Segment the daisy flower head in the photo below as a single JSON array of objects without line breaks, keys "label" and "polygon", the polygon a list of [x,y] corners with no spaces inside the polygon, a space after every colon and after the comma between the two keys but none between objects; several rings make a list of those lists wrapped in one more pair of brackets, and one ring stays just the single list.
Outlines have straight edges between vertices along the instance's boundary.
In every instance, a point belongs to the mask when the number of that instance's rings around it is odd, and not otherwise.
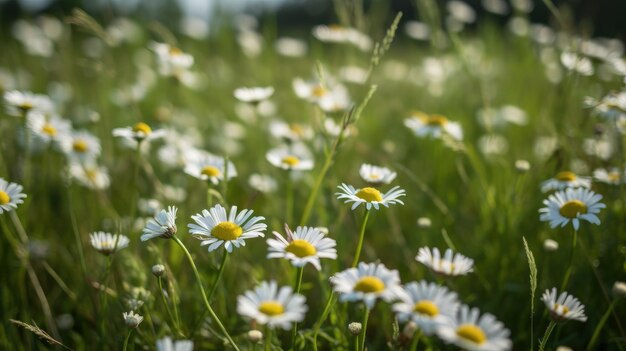
[{"label": "daisy flower head", "polygon": [[117,128],[113,129],[112,134],[116,137],[120,137],[130,141],[139,142],[146,140],[148,141],[164,137],[167,131],[163,130],[154,130],[147,124],[143,122],[138,122],[131,127]]},{"label": "daisy flower head", "polygon": [[266,325],[271,328],[279,327],[286,330],[291,328],[292,323],[302,321],[308,308],[305,303],[306,299],[303,295],[292,292],[292,288],[288,286],[284,286],[279,289],[275,281],[264,281],[253,290],[249,290],[237,297],[237,312],[241,315],[250,319],[261,325]]},{"label": "daisy flower head", "polygon": [[359,170],[359,173],[362,179],[369,183],[374,185],[383,184],[388,184],[392,182],[396,177],[397,173],[385,167],[381,167],[373,165],[367,164],[362,164]]},{"label": "daisy flower head", "polygon": [[302,267],[310,262],[318,271],[321,270],[320,258],[337,259],[337,253],[335,248],[336,242],[334,239],[328,238],[318,228],[310,227],[297,227],[295,231],[291,231],[289,227],[285,225],[286,238],[276,231],[272,232],[277,239],[268,239],[269,252],[267,258],[284,258],[290,261],[296,267]]},{"label": "daisy flower head", "polygon": [[319,25],[314,27],[312,33],[314,37],[323,42],[334,43],[347,43],[355,46],[363,51],[367,51],[371,49],[373,44],[371,38],[367,35],[353,28],[343,26],[335,24],[329,25]]},{"label": "daisy flower head", "polygon": [[27,114],[27,127],[32,132],[35,137],[44,143],[47,144],[60,139],[69,134],[71,130],[71,124],[70,122],[55,115],[48,118],[45,114],[37,111],[33,111]]},{"label": "daisy flower head", "polygon": [[434,283],[428,283],[424,281],[412,282],[404,286],[404,290],[399,296],[400,302],[393,304],[393,309],[399,321],[403,322],[408,321],[414,322],[423,333],[427,335],[432,335],[440,325],[446,324],[456,313],[459,306],[456,293]]},{"label": "daisy flower head", "polygon": [[605,204],[598,202],[602,199],[602,195],[598,194],[586,188],[566,188],[568,189],[556,192],[542,202],[546,207],[539,209],[540,217],[540,221],[549,221],[551,229],[559,226],[564,227],[571,221],[574,228],[577,231],[580,225],[580,220],[585,220],[594,224],[599,225],[600,221],[597,215],[601,209],[606,208]]},{"label": "daisy flower head", "polygon": [[275,120],[270,122],[269,129],[270,132],[275,138],[284,139],[288,141],[293,141],[310,140],[314,134],[313,130],[310,126],[302,124],[296,123],[289,123],[279,120]]},{"label": "daisy flower head", "polygon": [[441,138],[443,135],[447,135],[458,141],[463,141],[463,132],[460,123],[453,121],[451,121],[447,118],[441,115],[432,115],[417,111],[404,121],[405,126],[409,128],[416,136],[421,137]]},{"label": "daisy flower head", "polygon": [[453,344],[467,351],[500,351],[511,350],[512,346],[512,342],[509,338],[510,332],[505,326],[492,315],[488,313],[481,315],[477,308],[473,308],[463,305],[449,322],[441,326],[437,330],[437,334],[444,342]]},{"label": "daisy flower head", "polygon": [[254,173],[250,175],[248,181],[249,185],[256,190],[263,193],[270,193],[276,191],[278,187],[278,184],[274,178],[268,175],[265,175]]},{"label": "daisy flower head", "polygon": [[14,90],[12,91],[8,91],[4,93],[4,101],[6,106],[6,110],[9,115],[20,117],[25,117],[30,111],[46,112],[50,112],[55,109],[52,101],[48,96],[40,94],[35,94],[31,92],[25,92]]},{"label": "daisy flower head", "polygon": [[124,235],[118,234],[114,235],[110,233],[99,231],[90,234],[90,240],[92,247],[101,253],[108,256],[115,252],[127,247],[128,247],[130,241],[128,237]]},{"label": "daisy flower head", "polygon": [[86,131],[75,131],[63,138],[59,141],[62,151],[72,160],[83,162],[92,161],[98,156],[100,155],[101,147],[99,139],[92,134]]},{"label": "daisy flower head", "polygon": [[106,167],[97,165],[95,162],[87,162],[83,164],[76,162],[71,162],[69,168],[69,174],[71,178],[75,180],[81,185],[94,190],[102,190],[107,189],[110,185],[110,178]]},{"label": "daisy flower head", "polygon": [[266,87],[243,87],[235,89],[234,93],[234,97],[238,100],[246,103],[257,104],[263,101],[268,99],[272,96],[274,92],[274,88],[270,86]]},{"label": "daisy flower head", "polygon": [[282,146],[269,150],[266,155],[266,159],[274,166],[286,170],[300,171],[311,170],[315,164],[312,156],[308,149],[302,144],[295,144],[290,146]]},{"label": "daisy flower head", "polygon": [[194,59],[192,55],[184,53],[181,49],[164,43],[152,43],[151,48],[155,53],[157,60],[159,73],[163,76],[170,76],[180,80],[184,76],[186,75],[189,69],[194,63]]},{"label": "daisy flower head", "polygon": [[126,325],[130,328],[137,328],[144,318],[140,315],[135,313],[132,311],[128,312],[124,312],[123,315],[124,320]]},{"label": "daisy flower head", "polygon": [[330,282],[334,285],[333,290],[340,294],[340,301],[345,302],[363,301],[366,307],[371,310],[378,298],[382,299],[387,302],[391,302],[397,299],[402,292],[398,270],[389,270],[383,264],[377,263],[368,263],[360,262],[356,268],[350,268],[335,274],[330,278]]},{"label": "daisy flower head", "polygon": [[191,216],[195,223],[188,224],[189,232],[196,238],[202,241],[200,245],[208,245],[208,251],[210,252],[218,248],[223,244],[228,253],[232,252],[233,247],[245,246],[245,240],[257,237],[264,237],[264,232],[267,228],[266,224],[262,222],[265,218],[261,216],[252,217],[253,210],[245,209],[239,212],[237,211],[237,207],[233,206],[228,214],[225,208],[218,204],[210,209],[201,211],[202,213]]},{"label": "daisy flower head", "polygon": [[157,340],[156,347],[156,351],[193,351],[194,344],[192,340],[181,340],[173,341],[170,336]]},{"label": "daisy flower head", "polygon": [[141,241],[146,241],[154,238],[161,237],[167,239],[171,238],[177,233],[176,218],[177,208],[169,205],[167,210],[162,210],[152,219],[148,221],[142,232]]},{"label": "daisy flower head", "polygon": [[608,170],[602,168],[594,170],[593,174],[593,178],[600,182],[612,185],[619,185],[621,179],[626,179],[626,171],[624,170],[621,171],[617,168],[613,168]]},{"label": "daisy flower head", "polygon": [[5,212],[9,212],[17,208],[17,205],[22,204],[27,195],[23,193],[22,194],[23,188],[21,185],[15,183],[11,183],[0,177],[0,214]]},{"label": "daisy flower head", "polygon": [[541,192],[548,192],[554,190],[561,190],[567,188],[575,188],[579,187],[590,188],[591,186],[591,179],[588,177],[583,177],[579,176],[573,172],[569,171],[564,171],[557,173],[554,177],[542,182],[541,187]]},{"label": "daisy flower head", "polygon": [[349,109],[352,105],[352,101],[349,95],[347,88],[341,84],[337,84],[322,95],[317,99],[317,104],[321,110],[325,112],[330,114],[343,112]]},{"label": "daisy flower head", "polygon": [[204,153],[200,156],[189,159],[184,170],[187,174],[204,181],[209,181],[215,185],[224,180],[226,176],[230,179],[236,176],[237,172],[233,163],[229,161],[225,167],[225,159],[208,153]]},{"label": "daisy flower head", "polygon": [[344,183],[337,187],[342,191],[335,194],[338,199],[345,199],[345,203],[355,202],[350,209],[354,210],[361,204],[365,204],[367,210],[370,210],[372,207],[378,210],[380,204],[388,208],[390,204],[394,205],[398,203],[404,205],[404,203],[400,200],[398,198],[406,195],[405,190],[397,186],[394,187],[384,194],[377,189],[372,187],[367,187],[356,189],[352,186]]},{"label": "daisy flower head", "polygon": [[473,267],[474,261],[458,253],[455,254],[451,249],[447,249],[442,257],[438,248],[429,249],[428,247],[423,247],[419,249],[418,254],[415,258],[417,261],[423,264],[435,273],[441,275],[449,277],[452,276],[465,275],[468,273],[473,271]]},{"label": "daisy flower head", "polygon": [[558,322],[570,320],[574,320],[584,322],[587,320],[584,309],[585,307],[578,299],[564,291],[557,298],[557,289],[553,288],[552,290],[547,289],[542,296],[542,300],[548,308],[552,319]]}]

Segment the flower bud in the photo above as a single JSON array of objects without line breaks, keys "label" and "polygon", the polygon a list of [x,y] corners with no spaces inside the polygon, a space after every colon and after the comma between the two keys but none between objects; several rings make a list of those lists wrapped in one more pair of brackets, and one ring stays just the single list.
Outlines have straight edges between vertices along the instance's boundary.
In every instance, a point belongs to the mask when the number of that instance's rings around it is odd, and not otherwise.
[{"label": "flower bud", "polygon": [[160,264],[157,264],[152,266],[152,273],[154,276],[159,277],[163,275],[165,271],[165,269],[164,265]]},{"label": "flower bud", "polygon": [[362,329],[362,324],[358,322],[351,322],[350,324],[349,322],[348,328],[349,332],[353,335],[355,335],[355,336],[360,334]]},{"label": "flower bud", "polygon": [[247,334],[248,340],[254,343],[257,343],[263,340],[263,334],[261,331],[257,330],[250,330]]}]

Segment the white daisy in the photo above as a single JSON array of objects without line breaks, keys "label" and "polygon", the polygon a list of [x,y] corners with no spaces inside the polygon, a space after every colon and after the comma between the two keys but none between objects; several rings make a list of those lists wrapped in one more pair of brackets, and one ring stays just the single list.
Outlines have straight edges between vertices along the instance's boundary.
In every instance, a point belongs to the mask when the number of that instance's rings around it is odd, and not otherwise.
[{"label": "white daisy", "polygon": [[402,322],[413,321],[425,335],[432,335],[440,325],[446,324],[456,313],[459,306],[456,293],[434,283],[428,283],[425,281],[407,283],[399,297],[401,302],[395,303],[393,309],[397,316],[398,320]]},{"label": "white daisy", "polygon": [[270,193],[276,191],[278,187],[278,184],[275,179],[271,176],[254,173],[250,175],[248,182],[250,186],[260,192],[265,193]]},{"label": "white daisy", "polygon": [[75,131],[58,141],[62,150],[71,160],[75,160],[83,162],[92,161],[98,156],[100,155],[101,149],[99,139],[92,134],[86,131]]},{"label": "white daisy", "polygon": [[598,181],[608,184],[615,185],[620,185],[620,177],[626,181],[626,171],[622,170],[620,175],[620,170],[617,168],[612,168],[608,170],[601,168],[593,171],[593,177]]},{"label": "white daisy", "polygon": [[425,137],[440,138],[445,134],[450,136],[454,139],[459,141],[463,140],[463,132],[460,123],[448,120],[447,118],[441,115],[431,115],[421,112],[413,112],[411,116],[404,121],[405,126],[412,130],[415,135],[419,137]]},{"label": "white daisy", "polygon": [[181,340],[173,341],[171,337],[167,337],[157,340],[156,347],[157,351],[193,351],[194,344],[192,340]]},{"label": "white daisy", "polygon": [[365,34],[353,28],[346,27],[339,25],[333,24],[331,25],[318,25],[313,28],[313,36],[323,42],[338,43],[348,43],[353,45],[364,51],[369,51],[372,47],[373,44],[371,38]]},{"label": "white daisy", "polygon": [[559,190],[567,188],[575,188],[579,187],[590,188],[591,186],[591,179],[588,177],[581,177],[570,171],[564,171],[557,173],[554,177],[542,182],[541,187],[541,192],[548,192],[554,190]]},{"label": "white daisy", "polygon": [[227,172],[228,180],[236,176],[237,172],[233,163],[229,161],[226,168],[224,165],[224,158],[213,155],[209,153],[204,153],[200,156],[189,159],[185,167],[184,172],[200,180],[209,181],[216,186],[221,181],[223,181]]},{"label": "white daisy", "polygon": [[[327,94],[329,90],[318,80],[311,80],[307,81],[300,78],[297,78],[293,80],[292,86],[297,96],[310,102],[315,103],[323,96]],[[329,80],[327,79],[325,84],[330,84]]]},{"label": "white daisy", "polygon": [[480,315],[480,311],[476,308],[470,308],[464,305],[458,310],[453,319],[447,324],[440,326],[437,331],[438,336],[447,343],[451,343],[467,351],[503,351],[512,349],[512,343],[509,338],[510,332],[505,326],[492,315],[487,313]]},{"label": "white daisy", "polygon": [[267,258],[284,258],[290,260],[295,267],[302,267],[310,262],[317,270],[321,270],[320,258],[324,258],[337,259],[337,253],[335,248],[336,242],[334,239],[328,238],[319,229],[310,227],[297,227],[294,233],[285,224],[286,240],[282,235],[275,231],[273,233],[276,239],[268,239],[269,251]]},{"label": "white daisy", "polygon": [[274,92],[274,88],[270,86],[271,87],[243,87],[239,88],[234,91],[234,97],[240,101],[248,103],[258,104],[260,102],[266,100],[272,96]]},{"label": "white daisy", "polygon": [[371,184],[388,184],[396,178],[397,173],[385,167],[381,167],[373,165],[367,164],[362,164],[359,170],[359,173],[362,179]]},{"label": "white daisy", "polygon": [[290,146],[282,146],[269,150],[266,155],[266,159],[273,165],[279,168],[298,171],[311,170],[314,164],[313,157],[305,146],[301,144],[295,144]]},{"label": "white daisy", "polygon": [[267,228],[267,224],[260,222],[266,219],[261,216],[251,217],[254,211],[246,209],[238,213],[236,205],[232,207],[228,216],[225,208],[218,204],[209,210],[203,210],[201,214],[197,214],[191,217],[197,224],[188,224],[189,231],[197,239],[202,240],[201,245],[208,245],[208,251],[210,252],[218,248],[223,244],[225,248],[228,252],[232,252],[233,246],[237,248],[241,246],[245,246],[245,239],[257,237],[264,237],[264,232]]},{"label": "white daisy", "polygon": [[17,205],[22,204],[27,195],[22,193],[23,187],[19,184],[7,182],[4,178],[0,178],[0,214],[5,212],[9,212],[17,208]]},{"label": "white daisy", "polygon": [[69,168],[70,177],[75,180],[81,185],[94,190],[102,190],[107,189],[110,185],[110,179],[107,168],[104,166],[100,166],[93,162],[88,162],[83,164],[76,162],[71,162]]},{"label": "white daisy", "polygon": [[124,235],[118,234],[114,235],[110,233],[99,231],[90,234],[90,240],[92,247],[101,253],[105,255],[109,255],[124,248],[128,247],[130,241],[128,237]]},{"label": "white daisy", "polygon": [[162,129],[153,131],[151,127],[145,123],[139,122],[130,127],[118,128],[113,129],[112,134],[116,137],[121,137],[127,140],[135,142],[140,142],[146,140],[148,141],[164,137],[166,133],[166,131]]},{"label": "white daisy", "polygon": [[352,105],[352,101],[346,87],[338,84],[328,90],[318,98],[317,103],[321,110],[327,113],[336,113],[345,111],[349,109]]},{"label": "white daisy", "polygon": [[452,276],[465,275],[468,273],[473,271],[473,267],[474,261],[471,259],[464,256],[459,253],[454,254],[451,249],[447,249],[442,257],[438,248],[433,248],[432,251],[427,247],[423,247],[419,249],[418,254],[415,258],[417,261],[423,264],[437,274],[440,274],[446,276]]},{"label": "white daisy", "polygon": [[340,294],[340,301],[345,302],[363,301],[365,305],[368,309],[372,309],[377,299],[380,298],[387,302],[390,302],[397,299],[402,292],[399,275],[397,270],[389,270],[382,264],[360,262],[357,268],[350,268],[335,274],[330,278],[330,282],[334,285],[333,290]]},{"label": "white daisy", "polygon": [[405,204],[397,198],[406,195],[405,190],[397,186],[394,187],[387,192],[383,194],[377,189],[371,187],[367,187],[359,189],[355,189],[353,186],[342,183],[343,184],[337,187],[342,191],[334,194],[338,195],[338,199],[346,199],[344,203],[354,202],[351,208],[353,210],[361,204],[365,204],[367,210],[370,210],[372,207],[378,210],[380,205],[387,207],[391,204]]},{"label": "white daisy", "polygon": [[177,208],[169,205],[167,210],[161,210],[154,218],[148,221],[142,232],[141,241],[146,241],[154,238],[161,237],[167,239],[171,238],[177,233],[176,218]]},{"label": "white daisy", "polygon": [[46,144],[48,144],[53,141],[58,140],[69,134],[71,130],[71,124],[70,122],[55,115],[47,118],[45,114],[35,111],[33,111],[27,114],[27,127],[39,140]]},{"label": "white daisy", "polygon": [[123,313],[123,317],[126,325],[130,328],[136,328],[143,320],[143,316],[137,314],[132,311],[131,311],[127,313],[125,312]]},{"label": "white daisy", "polygon": [[250,319],[261,325],[266,325],[271,328],[280,327],[286,330],[291,328],[292,323],[302,321],[308,308],[305,303],[306,299],[303,295],[292,292],[292,288],[288,286],[284,286],[279,289],[275,281],[268,282],[264,281],[253,290],[249,290],[237,297],[237,312],[241,315]]},{"label": "white daisy", "polygon": [[289,141],[293,141],[310,140],[314,134],[313,130],[310,126],[302,124],[296,123],[289,123],[279,120],[275,120],[271,122],[270,121],[269,130],[273,137],[281,139],[285,139]]},{"label": "white daisy", "polygon": [[14,91],[8,91],[4,93],[4,100],[8,114],[14,116],[26,116],[27,113],[33,111],[48,113],[54,110],[54,105],[48,96],[40,94],[35,94],[31,92],[25,92],[13,90]]},{"label": "white daisy", "polygon": [[571,221],[575,230],[579,230],[580,220],[584,220],[597,225],[601,223],[597,215],[601,209],[606,208],[605,204],[598,202],[602,199],[602,195],[596,193],[586,188],[568,188],[563,191],[559,191],[549,196],[543,203],[546,207],[540,209],[540,221],[549,221],[552,229],[558,226],[564,227]]},{"label": "white daisy", "polygon": [[542,300],[548,309],[552,318],[553,319],[558,322],[562,321],[573,320],[584,322],[587,320],[584,309],[585,307],[578,299],[566,292],[562,292],[557,299],[557,289],[553,288],[552,290],[547,289],[542,296]]},{"label": "white daisy", "polygon": [[157,57],[158,69],[159,73],[164,76],[170,76],[182,81],[186,74],[187,75],[189,68],[194,64],[194,58],[189,54],[187,54],[178,48],[162,43],[152,43],[151,48],[155,53]]}]

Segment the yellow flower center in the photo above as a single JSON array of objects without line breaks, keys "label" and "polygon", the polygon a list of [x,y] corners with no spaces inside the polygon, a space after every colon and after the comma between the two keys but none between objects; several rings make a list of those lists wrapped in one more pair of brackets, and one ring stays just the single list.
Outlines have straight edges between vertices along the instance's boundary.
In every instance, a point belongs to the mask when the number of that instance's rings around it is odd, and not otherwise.
[{"label": "yellow flower center", "polygon": [[563,204],[558,212],[564,217],[569,218],[576,218],[580,214],[587,214],[587,208],[586,204],[579,200],[570,200]]},{"label": "yellow flower center", "polygon": [[56,136],[57,134],[57,130],[55,127],[48,123],[45,123],[42,128],[42,131],[50,136]]},{"label": "yellow flower center", "polygon": [[424,315],[428,315],[429,317],[433,317],[439,314],[439,310],[437,306],[431,301],[427,300],[423,300],[418,302],[414,305],[414,312],[417,312]]},{"label": "yellow flower center", "polygon": [[209,177],[215,177],[219,176],[220,172],[219,169],[213,166],[206,166],[201,169],[201,174],[205,175]]},{"label": "yellow flower center", "polygon": [[279,302],[269,300],[271,301],[265,301],[260,304],[259,308],[259,312],[269,316],[275,316],[280,315],[284,313],[284,307]]},{"label": "yellow flower center", "polygon": [[554,309],[555,311],[560,309],[562,312],[562,314],[566,314],[570,311],[568,307],[564,305],[556,304],[555,302],[554,307]]},{"label": "yellow flower center", "polygon": [[364,276],[358,281],[354,287],[354,290],[366,293],[375,293],[383,291],[385,287],[384,283],[377,277],[373,276]]},{"label": "yellow flower center", "polygon": [[137,123],[132,127],[132,130],[136,133],[140,133],[140,132],[146,135],[150,134],[152,131],[150,127],[145,123],[141,122]]},{"label": "yellow flower center", "polygon": [[298,136],[302,136],[304,132],[304,128],[301,125],[297,124],[291,124],[289,127],[289,128],[292,132]]},{"label": "yellow flower center", "polygon": [[325,88],[324,87],[320,85],[316,85],[312,90],[312,95],[316,97],[320,97],[324,96],[327,92]]},{"label": "yellow flower center", "polygon": [[618,172],[609,172],[607,175],[607,179],[612,182],[618,182],[620,180],[620,176]]},{"label": "yellow flower center", "polygon": [[380,202],[382,201],[382,197],[381,193],[377,189],[370,187],[366,187],[357,191],[356,196],[368,202]]},{"label": "yellow flower center", "polygon": [[175,56],[177,56],[182,54],[182,50],[176,47],[170,47],[169,51],[170,55]]},{"label": "yellow flower center", "polygon": [[77,152],[82,153],[87,152],[88,148],[88,145],[86,141],[82,139],[76,139],[73,143],[73,150]]},{"label": "yellow flower center", "polygon": [[228,241],[236,239],[243,234],[243,229],[238,225],[229,221],[225,221],[227,222],[222,222],[213,227],[211,231],[211,235],[221,240]]},{"label": "yellow flower center", "polygon": [[90,181],[95,182],[96,179],[98,174],[96,170],[92,169],[86,169],[85,172],[86,177],[90,180]]},{"label": "yellow flower center", "polygon": [[456,333],[459,337],[469,340],[477,344],[483,344],[486,340],[486,336],[482,329],[475,325],[471,324],[463,324],[457,328]]},{"label": "yellow flower center", "polygon": [[29,101],[24,101],[26,102],[21,103],[18,107],[22,110],[24,111],[28,111],[33,108],[33,104]]},{"label": "yellow flower center", "polygon": [[286,156],[281,160],[283,164],[287,165],[291,167],[295,166],[300,163],[300,159],[295,156]]},{"label": "yellow flower center", "polygon": [[11,199],[11,197],[5,192],[1,190],[0,191],[0,205],[5,205],[9,203]]},{"label": "yellow flower center", "polygon": [[576,180],[577,177],[576,174],[570,171],[563,171],[556,174],[555,178],[560,181],[565,181],[570,182]]},{"label": "yellow flower center", "polygon": [[317,251],[315,247],[311,244],[305,240],[297,239],[291,242],[286,248],[285,251],[292,253],[298,257],[303,258],[301,257],[306,257],[315,255]]},{"label": "yellow flower center", "polygon": [[430,115],[422,118],[427,125],[432,126],[436,126],[441,127],[448,123],[448,119],[445,117],[441,115]]}]

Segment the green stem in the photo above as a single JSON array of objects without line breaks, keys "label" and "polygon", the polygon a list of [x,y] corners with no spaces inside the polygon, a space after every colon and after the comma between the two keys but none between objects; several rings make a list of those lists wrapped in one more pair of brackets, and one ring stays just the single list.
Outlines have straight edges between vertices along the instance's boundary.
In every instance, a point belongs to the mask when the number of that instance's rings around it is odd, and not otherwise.
[{"label": "green stem", "polygon": [[127,349],[130,338],[134,329],[135,328],[131,328],[128,333],[125,339],[123,347],[123,351],[126,351]]},{"label": "green stem", "polygon": [[227,202],[228,181],[229,177],[229,168],[228,166],[229,160],[227,156],[224,156],[223,160],[224,164],[224,178],[222,184],[222,198],[224,207],[228,207]]},{"label": "green stem", "polygon": [[70,216],[73,232],[75,239],[81,267],[83,274],[86,279],[87,275],[87,271],[84,254],[82,242],[80,235],[77,221],[76,216],[74,212],[73,205],[73,199],[71,189],[71,185],[68,189],[68,199]]},{"label": "green stem", "polygon": [[419,344],[419,341],[422,335],[421,329],[420,331],[419,329],[415,331],[409,348],[409,351],[416,351]]},{"label": "green stem", "polygon": [[592,350],[599,336],[601,331],[606,323],[613,310],[617,300],[614,300],[610,305],[607,310],[602,317],[600,321],[597,325],[586,349],[588,351]]},{"label": "green stem", "polygon": [[292,224],[293,214],[294,197],[293,190],[292,171],[288,170],[286,173],[287,178],[286,183],[286,223]]},{"label": "green stem", "polygon": [[179,238],[173,235],[173,240],[179,245],[185,254],[189,261],[197,281],[206,307],[213,320],[218,324],[218,326],[226,338],[236,351],[240,351],[240,350],[231,337],[218,317],[213,310],[209,302],[198,271],[194,261],[191,255],[185,246]]},{"label": "green stem", "polygon": [[[300,293],[303,278],[303,274],[304,266],[302,267],[298,267],[296,271],[295,288],[295,293],[298,294]],[[292,345],[291,349],[294,350],[296,345],[297,335],[298,323],[294,322],[292,333]]]},{"label": "green stem", "polygon": [[160,293],[162,300],[169,318],[170,318],[172,326],[173,326],[176,331],[181,337],[185,337],[179,326],[177,321],[174,317],[172,313],[168,302],[163,288],[162,277],[157,277]]},{"label": "green stem", "polygon": [[354,259],[351,266],[352,268],[356,267],[359,261],[360,255],[362,248],[364,240],[365,229],[367,224],[370,213],[370,210],[366,210],[364,219],[361,228],[359,236],[359,239]]},{"label": "green stem", "polygon": [[100,306],[100,332],[101,341],[103,344],[107,340],[106,325],[106,320],[107,302],[106,284],[107,278],[109,274],[112,262],[112,255],[106,256],[106,265],[102,277],[99,282]]},{"label": "green stem", "polygon": [[331,292],[328,297],[327,301],[322,314],[317,322],[314,327],[313,337],[313,341],[314,351],[318,351],[317,342],[317,337],[319,333],[321,326],[326,319],[335,300],[335,296],[334,292]]},{"label": "green stem", "polygon": [[[137,206],[137,202],[139,193],[138,184],[139,172],[141,160],[141,148],[142,142],[138,141],[137,145],[136,154],[136,159],[133,176],[133,182],[134,190],[132,194],[131,203],[131,209],[130,214],[131,224],[135,218],[135,214]],[[132,224],[131,227],[132,229]]]},{"label": "green stem", "polygon": [[542,339],[540,344],[539,351],[543,351],[552,332],[556,325],[556,322],[552,321],[550,321],[550,323],[547,328]]},{"label": "green stem", "polygon": [[211,189],[212,190],[210,181],[207,181],[207,203],[208,209],[212,208],[213,198],[212,193]]},{"label": "green stem", "polygon": [[364,351],[365,349],[365,344],[367,328],[368,321],[370,312],[369,307],[368,309],[366,305],[365,307],[365,311],[362,324],[362,329],[361,342],[360,351]]},{"label": "green stem", "polygon": [[264,346],[264,350],[267,351],[271,351],[272,333],[272,329],[268,326],[266,329],[266,334]]},{"label": "green stem", "polygon": [[564,276],[560,291],[564,291],[566,289],[570,276],[571,276],[573,259],[574,254],[574,250],[576,246],[577,240],[577,230],[574,230],[574,233],[572,238],[572,242],[568,266]]},{"label": "green stem", "polygon": [[218,274],[216,277],[212,287],[209,293],[208,298],[209,302],[211,302],[214,295],[216,291],[224,271],[226,263],[229,253],[224,249],[223,257],[222,258],[219,269]]}]

